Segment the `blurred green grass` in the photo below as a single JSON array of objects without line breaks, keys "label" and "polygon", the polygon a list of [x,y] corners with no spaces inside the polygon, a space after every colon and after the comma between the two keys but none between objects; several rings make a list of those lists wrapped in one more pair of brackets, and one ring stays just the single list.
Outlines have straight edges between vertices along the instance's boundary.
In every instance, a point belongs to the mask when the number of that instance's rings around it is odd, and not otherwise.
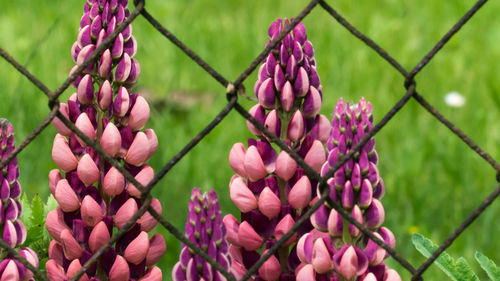
[{"label": "blurred green grass", "polygon": [[[415,102],[411,100],[401,111],[376,137],[380,163],[380,172],[386,183],[387,193],[383,201],[386,211],[386,226],[392,229],[398,240],[397,250],[415,266],[424,260],[411,245],[411,231],[419,231],[439,244],[496,186],[494,171],[478,156]],[[499,98],[500,82],[500,22],[496,21],[500,4],[494,1],[485,5],[416,78],[418,92],[496,159],[500,159]],[[155,104],[148,126],[154,128],[161,144],[150,164],[157,170],[166,163],[222,109],[226,102],[225,89],[140,17],[133,23],[134,35],[140,44],[136,58],[140,61],[142,73],[137,89],[148,94],[148,99]],[[216,1],[200,0],[150,1],[145,5],[151,14],[229,80],[234,80],[262,50],[267,40],[267,28],[277,17],[295,17],[309,1],[223,0]],[[362,95],[372,102],[376,121],[404,94],[403,79],[394,69],[318,7],[304,20],[310,41],[314,44],[319,72],[324,89],[324,104],[322,113],[329,116],[338,98],[357,101]],[[0,16],[0,45],[23,64],[53,90],[65,80],[73,64],[69,52],[77,34],[83,1],[71,0],[37,1],[33,0],[3,1]],[[444,1],[398,1],[341,0],[328,2],[355,26],[378,43],[407,68],[413,67],[441,37],[475,2],[470,0]],[[233,142],[245,142],[249,135],[243,119],[234,111],[221,124],[171,170],[152,192],[164,203],[164,217],[183,230],[190,189],[195,186],[207,190],[213,188],[218,192],[224,213],[237,211],[228,197],[227,186],[232,173],[226,159]],[[8,119],[15,125],[17,142],[21,142],[49,112],[45,96],[4,61],[0,59],[0,83],[1,87],[0,116]],[[45,198],[49,195],[47,174],[55,165],[50,158],[51,146],[55,131],[51,126],[20,154],[21,182],[30,199],[36,192]],[[449,249],[451,256],[463,255],[480,271],[473,261],[474,250],[479,250],[498,262],[500,258],[500,240],[496,238],[500,230],[498,222],[499,203],[495,202]],[[166,256],[161,262],[165,280],[170,280],[170,270],[178,257],[180,243],[159,226],[156,231],[165,234],[168,247]],[[450,108],[443,101],[444,94],[455,90],[467,98],[463,108]],[[429,280],[442,280],[444,276],[434,266],[423,276]],[[255,71],[244,84],[250,96],[256,75]],[[394,262],[389,263],[402,273],[403,280],[409,280],[409,275]],[[68,89],[61,99],[66,99],[75,89]],[[245,106],[250,107],[252,102],[242,101]]]}]

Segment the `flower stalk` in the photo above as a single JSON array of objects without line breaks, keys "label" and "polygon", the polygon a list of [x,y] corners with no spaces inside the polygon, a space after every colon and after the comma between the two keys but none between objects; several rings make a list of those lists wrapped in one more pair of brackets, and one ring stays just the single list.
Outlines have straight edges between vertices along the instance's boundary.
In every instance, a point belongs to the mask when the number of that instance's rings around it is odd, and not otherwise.
[{"label": "flower stalk", "polygon": [[[119,172],[56,118],[53,123],[58,133],[53,142],[52,157],[59,169],[52,170],[49,175],[49,188],[60,206],[47,215],[46,226],[53,239],[49,251],[49,260],[46,265],[50,280],[65,280],[71,278],[94,253],[107,243],[115,231],[122,228],[141,206],[141,192]],[[132,93],[140,73],[140,65],[134,57],[138,45],[132,34],[132,26],[128,25],[116,38],[111,47],[107,49],[77,77],[73,84],[77,90],[66,103],[60,103],[60,112],[88,137],[98,143],[107,154],[123,164],[124,168],[142,185],[146,185],[154,178],[154,170],[146,163],[155,152],[159,143],[153,129],[143,129],[151,115],[149,105],[143,97]],[[166,247],[164,238],[158,234],[149,237],[148,233],[156,226],[157,221],[147,212],[114,244],[102,255],[98,262],[85,272],[81,280],[162,280],[162,272],[155,264],[164,254]],[[71,50],[72,57],[76,64],[72,71],[76,69],[88,56],[130,14],[127,0],[86,0],[78,37]],[[153,198],[151,205],[158,213],[162,212],[161,203]]]},{"label": "flower stalk", "polygon": [[[20,219],[22,211],[21,204],[19,201],[22,191],[21,185],[19,183],[19,170],[17,157],[14,157],[8,164],[3,167],[0,176],[0,236],[3,241],[12,248],[17,248],[20,255],[24,257],[33,267],[38,268],[39,264],[38,256],[32,249],[25,247],[19,248],[25,241],[27,236],[27,230],[24,224]],[[10,280],[14,281],[27,280],[33,280],[33,273],[26,268],[25,266],[9,255],[5,249],[0,248],[0,280]],[[14,129],[11,123],[6,119],[0,118],[0,161],[6,159],[15,149]]]}]

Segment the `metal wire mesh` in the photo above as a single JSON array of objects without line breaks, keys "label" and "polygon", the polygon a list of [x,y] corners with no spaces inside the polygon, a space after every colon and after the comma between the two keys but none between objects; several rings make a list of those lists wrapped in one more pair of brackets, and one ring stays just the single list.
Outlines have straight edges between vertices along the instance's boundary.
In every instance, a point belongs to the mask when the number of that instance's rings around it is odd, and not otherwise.
[{"label": "metal wire mesh", "polygon": [[[0,55],[44,93],[48,98],[51,111],[48,115],[18,147],[0,163],[0,169],[7,165],[12,159],[26,148],[48,125],[57,116],[63,123],[110,164],[120,171],[128,181],[135,185],[142,193],[141,199],[142,205],[138,212],[118,231],[113,235],[109,241],[88,260],[71,280],[78,280],[98,259],[110,247],[125,234],[125,230],[136,222],[145,212],[149,212],[168,231],[225,276],[229,280],[235,281],[235,278],[202,250],[189,240],[167,220],[152,208],[150,192],[163,177],[234,109],[255,126],[274,143],[289,154],[305,172],[307,176],[318,181],[322,197],[296,222],[294,226],[255,263],[240,280],[248,280],[270,256],[276,252],[325,201],[357,228],[385,250],[412,275],[412,280],[423,280],[421,276],[428,268],[454,241],[500,194],[500,185],[495,189],[480,204],[447,238],[429,258],[416,268],[383,241],[374,236],[371,231],[357,221],[337,203],[331,200],[326,182],[339,168],[359,151],[367,141],[375,135],[413,98],[432,115],[492,166],[497,173],[497,180],[500,180],[500,165],[487,153],[429,103],[417,92],[415,78],[442,48],[469,20],[488,0],[479,0],[467,12],[410,71],[406,69],[386,51],[352,25],[324,0],[311,0],[305,8],[295,18],[252,62],[239,76],[234,82],[230,82],[214,69],[155,19],[146,9],[144,0],[135,0],[135,8],[128,18],[120,25],[114,31],[56,90],[52,91],[0,47]],[[246,79],[281,40],[318,5],[351,33],[395,68],[406,79],[403,86],[405,93],[362,140],[329,171],[323,178],[309,167],[301,157],[250,115],[238,102],[238,95],[245,92],[242,84]],[[226,88],[228,103],[213,120],[164,166],[146,186],[141,185],[120,163],[106,154],[98,144],[90,139],[83,133],[59,111],[59,97],[85,68],[111,44],[119,33],[139,15],[143,16],[150,24],[194,61],[223,86]],[[49,280],[46,276],[36,269],[13,249],[0,239],[0,247],[6,249],[9,254],[32,271],[39,280]]]}]

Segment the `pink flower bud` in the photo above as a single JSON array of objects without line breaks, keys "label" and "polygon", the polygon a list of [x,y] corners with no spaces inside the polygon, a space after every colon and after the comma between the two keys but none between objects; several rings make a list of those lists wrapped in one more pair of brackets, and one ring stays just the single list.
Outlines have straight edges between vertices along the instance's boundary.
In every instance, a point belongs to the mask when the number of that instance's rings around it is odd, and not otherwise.
[{"label": "pink flower bud", "polygon": [[[140,224],[142,232],[143,231],[149,232],[157,225],[158,221],[148,212],[146,212],[137,222]],[[162,208],[161,204],[159,200],[155,198],[153,198],[151,203],[151,207],[159,214],[161,215],[162,213]]]},{"label": "pink flower bud", "polygon": [[[113,59],[117,59],[121,57],[123,53],[123,49],[124,41],[123,35],[120,33],[116,38],[113,45],[111,49],[111,54]],[[109,30],[107,31],[108,35],[110,33]]]},{"label": "pink flower bud", "polygon": [[[259,277],[263,279],[264,280],[269,281],[278,280],[281,274],[281,269],[279,260],[277,259],[275,255],[271,255],[271,257],[265,261],[259,269],[258,271],[259,275]],[[263,255],[268,251],[266,250],[261,254]]]},{"label": "pink flower bud", "polygon": [[137,133],[132,143],[129,148],[125,157],[125,161],[130,164],[136,166],[140,166],[148,159],[149,153],[149,141],[146,135],[142,132],[137,132]]},{"label": "pink flower bud", "polygon": [[259,211],[263,214],[268,218],[271,219],[279,214],[279,213],[281,209],[281,204],[280,200],[276,195],[269,187],[265,187],[261,192],[258,199],[258,203]]},{"label": "pink flower bud", "polygon": [[379,200],[374,198],[371,204],[365,212],[366,222],[366,226],[369,228],[376,228],[380,226],[383,222],[385,219],[385,212],[382,204]]},{"label": "pink flower bud", "polygon": [[[96,140],[96,133],[95,129],[90,120],[88,116],[85,112],[82,112],[77,119],[74,125],[88,137],[92,140]],[[77,137],[77,139],[81,145],[85,147],[87,145],[84,141]]]},{"label": "pink flower bud", "polygon": [[364,209],[369,207],[372,201],[373,195],[373,190],[372,185],[368,179],[364,179],[362,183],[361,188],[359,194],[359,203],[360,207]]},{"label": "pink flower bud", "polygon": [[226,229],[226,237],[227,241],[233,245],[240,245],[239,238],[238,239],[239,224],[238,220],[231,214],[229,214],[223,217],[223,223]]},{"label": "pink flower bud", "polygon": [[159,268],[155,266],[155,267],[148,269],[148,270],[144,276],[137,281],[162,281],[162,272]]},{"label": "pink flower bud", "polygon": [[290,191],[288,195],[288,201],[294,209],[302,209],[308,206],[309,202],[311,201],[311,197],[312,189],[311,184],[307,176],[302,176],[294,185]]},{"label": "pink flower bud", "polygon": [[323,239],[319,238],[321,239],[317,239],[314,243],[312,255],[312,264],[316,272],[320,273],[321,274],[325,273],[331,270],[333,267],[332,257],[331,257],[329,252],[325,244]]},{"label": "pink flower bud", "polygon": [[395,248],[396,244],[396,240],[394,235],[388,228],[384,227],[380,227],[378,230],[378,232],[381,236],[387,245],[388,244],[391,248]]},{"label": "pink flower bud", "polygon": [[112,123],[111,122],[106,125],[101,137],[100,144],[104,151],[112,157],[115,157],[118,152],[120,151],[122,139],[119,131],[116,126]]},{"label": "pink flower bud", "polygon": [[294,104],[295,98],[292,87],[289,81],[287,81],[284,85],[281,90],[281,94],[280,98],[281,106],[282,107],[284,111],[288,112],[292,109]]},{"label": "pink flower bud", "polygon": [[72,46],[71,51],[71,55],[72,57],[74,62],[76,63],[77,57],[81,49],[79,46],[77,41],[75,41]]},{"label": "pink flower bud", "polygon": [[52,260],[47,261],[46,266],[47,275],[50,281],[64,281],[68,280],[67,276],[65,275],[64,270],[61,266],[51,259]]},{"label": "pink flower bud", "polygon": [[245,172],[244,162],[246,151],[245,146],[241,143],[235,143],[232,147],[229,154],[229,163],[231,167],[236,173],[242,177],[247,177],[246,170]]},{"label": "pink flower bud", "polygon": [[[363,214],[361,210],[358,205],[354,205],[351,214],[355,220],[359,222],[361,224],[363,224]],[[352,237],[356,237],[360,235],[361,234],[359,229],[352,224],[349,224],[349,232]]]},{"label": "pink flower bud", "polygon": [[12,248],[16,246],[18,241],[17,234],[15,227],[11,220],[6,220],[4,226],[3,233],[2,237],[5,242]]},{"label": "pink flower bud", "polygon": [[119,194],[124,190],[125,186],[125,180],[123,174],[114,167],[111,167],[108,171],[104,177],[102,184],[103,189],[105,193],[109,196],[115,196]]},{"label": "pink flower bud", "polygon": [[[129,84],[134,84],[137,82],[141,72],[140,64],[139,63],[136,59],[132,58],[131,61],[131,68],[130,73],[126,81],[125,82]],[[130,24],[129,26],[131,26]]]},{"label": "pink flower bud", "polygon": [[124,47],[124,53],[128,54],[131,58],[132,57],[136,54],[137,50],[137,42],[134,36],[131,36],[129,40],[125,42]]},{"label": "pink flower bud", "polygon": [[52,194],[53,196],[55,193],[56,186],[58,182],[58,181],[62,179],[62,177],[60,171],[57,169],[52,169],[49,173],[49,187]]},{"label": "pink flower bud", "polygon": [[128,111],[129,107],[130,99],[129,93],[125,87],[121,86],[115,98],[113,105],[113,110],[114,114],[120,117],[121,117],[125,116]]},{"label": "pink flower bud", "polygon": [[80,206],[80,202],[78,197],[66,179],[62,179],[57,183],[55,193],[55,198],[64,212],[72,212],[77,210]]},{"label": "pink flower bud", "polygon": [[144,132],[146,135],[148,139],[149,145],[149,151],[148,158],[152,157],[152,155],[156,152],[158,145],[158,139],[153,129],[148,129],[144,130]]},{"label": "pink flower bud", "polygon": [[110,74],[112,69],[112,60],[111,53],[109,49],[107,49],[102,53],[98,66],[98,71],[99,75],[103,78],[107,78]]},{"label": "pink flower bud", "polygon": [[136,238],[129,243],[124,252],[124,256],[127,261],[133,264],[137,265],[145,259],[149,249],[149,238],[146,232],[142,231]]},{"label": "pink flower bud", "polygon": [[298,71],[296,79],[294,85],[294,91],[296,96],[298,97],[302,97],[306,95],[309,89],[309,80],[308,75],[306,71],[303,67],[300,67]]},{"label": "pink flower bud", "polygon": [[[247,112],[255,119],[260,123],[263,124],[265,119],[265,109],[259,104],[257,104],[250,108],[251,109]],[[246,123],[248,128],[250,132],[256,136],[258,136],[262,135],[261,131],[256,128],[251,122],[247,120]]]},{"label": "pink flower bud", "polygon": [[110,281],[128,281],[130,278],[130,269],[126,260],[122,256],[118,255],[117,255],[109,274]]},{"label": "pink flower bud", "polygon": [[143,128],[146,123],[149,119],[150,115],[150,109],[147,101],[142,96],[138,96],[136,100],[134,105],[131,110],[128,122],[128,124],[132,129],[137,130]]},{"label": "pink flower bud", "polygon": [[339,251],[334,254],[333,259],[335,270],[346,279],[350,279],[357,275],[361,275],[367,269],[368,265],[368,260],[362,250],[355,246],[349,245],[344,245]]},{"label": "pink flower bud", "polygon": [[[371,266],[380,265],[378,264],[382,263],[385,258],[386,254],[386,251],[370,239],[369,239],[367,244],[365,248],[365,253]],[[373,234],[378,238],[382,240],[383,240],[382,236],[375,232]]]},{"label": "pink flower bud", "polygon": [[298,272],[297,274],[296,281],[316,281],[315,274],[315,272],[312,264],[307,264],[301,268]]},{"label": "pink flower bud", "polygon": [[297,255],[301,262],[307,264],[311,263],[314,245],[313,240],[311,233],[306,233],[298,240],[297,247]]},{"label": "pink flower bud", "polygon": [[343,228],[343,220],[341,216],[335,209],[331,209],[330,214],[328,218],[328,231],[332,237],[340,237],[342,236]]},{"label": "pink flower bud", "polygon": [[61,245],[55,240],[51,240],[50,245],[49,243],[48,255],[49,259],[55,260],[57,264],[62,264],[63,262],[63,250]]},{"label": "pink flower bud", "polygon": [[56,210],[52,210],[47,214],[46,221],[46,227],[49,233],[55,240],[60,241],[60,235],[63,230],[68,229],[69,229],[67,225],[65,224],[61,214]]},{"label": "pink flower bud", "polygon": [[98,250],[108,242],[110,238],[110,234],[105,222],[103,221],[99,221],[101,222],[97,223],[90,234],[88,241],[89,248],[93,254],[94,253],[98,251]]},{"label": "pink flower bud", "polygon": [[115,81],[123,83],[128,77],[130,73],[131,69],[131,59],[129,55],[130,54],[124,53],[122,57],[115,70]]},{"label": "pink flower bud", "polygon": [[[74,259],[70,264],[68,267],[67,272],[67,277],[70,278],[70,279],[74,277],[78,271],[83,267],[78,259]],[[88,281],[90,280],[87,275],[88,274],[83,274],[83,276],[78,280],[81,281]]]},{"label": "pink flower bud", "polygon": [[[280,137],[281,129],[281,123],[279,117],[278,117],[276,109],[272,109],[267,115],[265,120],[264,127],[278,138]],[[265,137],[268,139],[270,138]]]},{"label": "pink flower bud", "polygon": [[111,104],[113,95],[112,90],[111,83],[107,80],[105,80],[102,84],[99,90],[98,97],[98,104],[101,110],[107,110]]},{"label": "pink flower bud", "polygon": [[[278,240],[282,237],[292,228],[295,223],[295,222],[290,214],[288,214],[282,218],[278,223],[275,228],[274,233],[275,238]],[[297,233],[295,233],[285,242],[284,246],[289,246],[294,243],[297,239]]]},{"label": "pink flower bud", "polygon": [[93,100],[94,93],[94,89],[92,81],[92,78],[90,74],[86,74],[81,80],[78,86],[77,90],[77,94],[79,102],[85,105],[91,104]]},{"label": "pink flower bud", "polygon": [[90,227],[93,227],[102,220],[103,216],[106,212],[102,208],[90,195],[86,195],[82,201],[81,206],[81,211],[80,209],[82,219],[85,224]]},{"label": "pink flower bud", "polygon": [[252,145],[247,150],[244,161],[244,165],[248,178],[252,181],[256,181],[261,179],[265,177],[268,173],[262,158],[257,149],[257,147]]},{"label": "pink flower bud", "polygon": [[[61,120],[57,117],[55,117],[52,122],[52,123],[59,134],[64,135],[62,136],[67,136],[71,135],[72,131],[64,125]],[[59,106],[59,111],[65,118],[69,120],[69,112],[68,105],[65,103],[60,103]]]},{"label": "pink flower bud", "polygon": [[11,259],[12,260],[9,260],[7,264],[3,270],[3,272],[1,276],[0,281],[19,281],[20,279],[19,271],[15,262]]},{"label": "pink flower bud", "polygon": [[321,141],[322,144],[326,144],[330,136],[331,130],[332,130],[330,121],[324,115],[320,114],[316,117],[316,123],[311,132],[315,132],[316,138]]},{"label": "pink flower bud", "polygon": [[318,90],[315,88],[311,86],[307,95],[305,96],[303,106],[303,112],[305,117],[315,117],[319,112],[321,108],[322,103],[322,99],[320,94]]},{"label": "pink flower bud", "polygon": [[322,165],[325,163],[326,159],[326,153],[322,143],[318,140],[315,140],[306,155],[304,159],[305,162],[315,171],[319,173],[321,170]]},{"label": "pink flower bud", "polygon": [[[135,178],[141,185],[146,186],[154,177],[154,171],[150,166],[146,164],[142,169],[135,177]],[[137,198],[140,198],[142,194],[141,194],[140,190],[135,187],[132,183],[128,183],[127,190],[130,195]]]},{"label": "pink flower bud", "polygon": [[66,229],[61,232],[60,238],[64,253],[65,257],[70,260],[77,259],[81,257],[83,250],[71,233],[70,229]]},{"label": "pink flower bud", "polygon": [[371,273],[369,273],[360,281],[377,281],[377,280],[374,274],[370,272]]},{"label": "pink flower bud", "polygon": [[274,80],[275,88],[278,89],[282,89],[284,85],[287,81],[285,78],[284,73],[280,65],[278,63],[275,67],[274,72]]},{"label": "pink flower bud", "polygon": [[297,169],[297,164],[295,160],[285,151],[281,151],[277,158],[276,163],[276,174],[282,179],[286,181],[290,180],[293,176],[295,173]]},{"label": "pink flower bud", "polygon": [[275,104],[276,97],[275,92],[273,80],[272,78],[267,78],[261,85],[258,91],[258,100],[261,106],[262,105],[265,109],[270,109],[274,108]]},{"label": "pink flower bud", "polygon": [[78,46],[81,48],[83,48],[88,45],[91,44],[92,44],[92,40],[90,32],[91,32],[91,27],[92,26],[88,25],[82,28],[79,33],[77,39]]},{"label": "pink flower bud", "polygon": [[138,210],[138,207],[136,202],[134,198],[129,198],[119,209],[116,214],[114,220],[116,226],[120,229],[127,223]]},{"label": "pink flower bud", "polygon": [[73,171],[78,166],[78,161],[69,147],[67,139],[63,136],[58,133],[54,139],[52,151],[52,157],[54,161],[59,168],[65,172]]},{"label": "pink flower bud", "polygon": [[150,245],[146,258],[146,266],[151,266],[155,264],[162,258],[166,251],[166,244],[164,239],[162,235],[158,234],[155,234],[150,240],[149,245],[150,243]]},{"label": "pink flower bud", "polygon": [[295,142],[303,138],[305,133],[305,125],[303,116],[299,109],[292,116],[292,117],[288,126],[287,132],[287,136],[289,140]]},{"label": "pink flower bud", "polygon": [[240,225],[238,231],[238,240],[240,243],[242,247],[243,247],[248,251],[253,251],[258,249],[262,246],[263,242],[263,240],[261,236],[257,233],[255,231],[252,226],[245,221],[243,221]]},{"label": "pink flower bud", "polygon": [[89,154],[84,154],[83,156],[78,163],[77,169],[77,173],[79,178],[85,185],[85,186],[89,186],[96,182],[99,178],[99,170],[97,166],[94,161]]},{"label": "pink flower bud", "polygon": [[230,197],[233,202],[238,208],[242,212],[248,212],[254,209],[258,206],[257,200],[251,190],[247,186],[241,177],[237,176],[233,176],[233,178],[230,183],[229,187]]},{"label": "pink flower bud", "polygon": [[[21,256],[22,256],[32,265],[36,268],[38,268],[39,264],[39,260],[37,254],[32,249],[28,248],[21,248],[19,252]],[[31,278],[33,274],[32,272],[28,272],[31,274]]]},{"label": "pink flower bud", "polygon": [[399,275],[395,270],[391,269],[387,269],[385,272],[384,276],[384,280],[382,281],[401,281],[401,277]]}]

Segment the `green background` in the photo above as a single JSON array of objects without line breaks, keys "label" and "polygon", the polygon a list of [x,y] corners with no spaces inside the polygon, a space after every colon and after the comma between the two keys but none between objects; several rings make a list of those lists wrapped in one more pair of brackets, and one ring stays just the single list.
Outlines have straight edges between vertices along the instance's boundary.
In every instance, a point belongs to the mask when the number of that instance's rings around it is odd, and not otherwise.
[{"label": "green background", "polygon": [[[497,185],[494,170],[454,135],[411,99],[401,111],[376,137],[380,173],[386,182],[387,192],[383,200],[386,211],[386,225],[396,234],[398,251],[416,266],[424,260],[411,245],[411,232],[418,231],[440,244]],[[418,92],[496,159],[500,159],[499,107],[500,103],[500,22],[498,18],[500,2],[494,1],[486,4],[444,48],[416,78]],[[136,57],[141,63],[141,75],[136,91],[146,96],[153,108],[148,127],[154,128],[159,137],[159,148],[149,163],[158,171],[226,105],[225,89],[159,33],[141,16],[133,24],[133,32],[139,45]],[[234,80],[263,49],[267,41],[267,26],[279,17],[295,17],[308,1],[177,0],[173,1],[148,0],[146,6],[153,16],[229,80]],[[309,40],[313,43],[324,95],[323,113],[329,117],[338,98],[356,102],[362,95],[372,103],[376,123],[404,93],[403,79],[398,72],[328,15],[320,6],[304,19]],[[70,0],[37,1],[33,0],[2,1],[0,16],[0,46],[12,55],[52,90],[64,81],[73,64],[70,54],[71,45],[76,39],[84,1]],[[354,25],[384,48],[407,68],[413,67],[472,5],[475,1],[340,0],[328,2]],[[232,173],[227,161],[228,152],[234,142],[244,142],[251,136],[238,112],[231,112],[223,122],[162,179],[153,192],[163,203],[163,216],[183,230],[191,187],[214,189],[218,192],[224,214],[237,212],[228,195],[228,182]],[[10,119],[16,130],[16,143],[20,143],[49,113],[46,97],[5,61],[0,59],[0,116]],[[48,172],[55,167],[50,155],[55,130],[50,126],[18,156],[22,175],[20,181],[29,198],[37,193],[45,199],[48,195]],[[500,240],[496,238],[500,231],[498,222],[499,202],[494,203],[448,250],[452,256],[464,255],[479,273],[479,268],[472,257],[476,249],[495,260],[500,260]],[[166,235],[167,253],[161,263],[165,280],[170,280],[170,270],[178,258],[180,243],[160,226],[155,230]],[[455,90],[466,97],[466,104],[460,108],[451,108],[444,103],[444,95]],[[444,275],[433,266],[423,276],[428,280],[440,280]],[[243,83],[251,96],[256,75],[256,71]],[[388,262],[401,273],[403,280],[408,280],[410,276],[393,261]],[[66,100],[75,90],[70,87],[60,99]],[[239,99],[248,108],[255,103]]]}]

